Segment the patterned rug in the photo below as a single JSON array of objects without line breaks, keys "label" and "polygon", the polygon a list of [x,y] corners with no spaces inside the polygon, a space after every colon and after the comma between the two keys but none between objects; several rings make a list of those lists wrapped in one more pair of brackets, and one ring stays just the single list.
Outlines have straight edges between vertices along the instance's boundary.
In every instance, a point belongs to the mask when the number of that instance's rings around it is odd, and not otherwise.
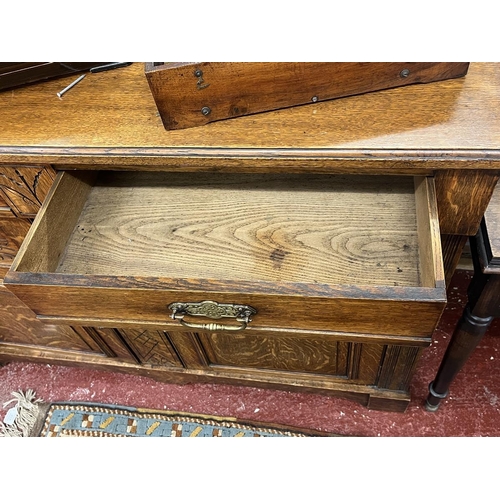
[{"label": "patterned rug", "polygon": [[234,418],[118,406],[114,405],[77,402],[68,402],[46,403],[36,397],[34,391],[28,390],[25,394],[21,391],[12,393],[15,398],[3,405],[15,404],[7,413],[4,423],[0,422],[0,436],[9,437],[307,437],[332,436],[332,434],[277,425],[238,420]]}]

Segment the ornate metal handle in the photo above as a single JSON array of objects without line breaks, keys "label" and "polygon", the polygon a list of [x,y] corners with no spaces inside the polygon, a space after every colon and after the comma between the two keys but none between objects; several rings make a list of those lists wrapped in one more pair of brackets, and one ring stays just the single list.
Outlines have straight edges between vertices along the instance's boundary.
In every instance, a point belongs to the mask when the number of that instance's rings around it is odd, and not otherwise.
[{"label": "ornate metal handle", "polygon": [[[168,308],[172,311],[171,318],[179,320],[180,324],[189,328],[198,328],[213,331],[219,331],[223,330],[234,331],[243,331],[251,320],[251,315],[258,313],[254,308],[245,305],[227,304],[222,304],[212,301],[203,301],[196,303],[184,303],[176,302],[169,305]],[[199,323],[191,323],[184,320],[184,315],[197,316],[204,316],[212,319],[229,318],[235,318],[241,325],[228,325],[213,323],[197,324]]]}]

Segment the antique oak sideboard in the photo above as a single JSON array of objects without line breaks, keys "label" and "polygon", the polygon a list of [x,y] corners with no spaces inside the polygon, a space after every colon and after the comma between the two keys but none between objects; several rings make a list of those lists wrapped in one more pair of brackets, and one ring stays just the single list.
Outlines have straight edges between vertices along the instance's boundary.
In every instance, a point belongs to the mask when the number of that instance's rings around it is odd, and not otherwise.
[{"label": "antique oak sideboard", "polygon": [[476,233],[500,173],[500,64],[472,62],[465,78],[405,87],[238,118],[184,130],[165,131],[146,80],[142,63],[127,68],[90,75],[60,99],[55,94],[73,80],[65,78],[0,93],[0,270],[5,279],[0,287],[0,361],[24,360],[103,368],[148,376],[167,382],[217,382],[316,392],[349,398],[374,409],[402,411],[408,406],[411,377],[421,352],[429,343],[446,302],[446,283],[453,273],[467,238]]}]

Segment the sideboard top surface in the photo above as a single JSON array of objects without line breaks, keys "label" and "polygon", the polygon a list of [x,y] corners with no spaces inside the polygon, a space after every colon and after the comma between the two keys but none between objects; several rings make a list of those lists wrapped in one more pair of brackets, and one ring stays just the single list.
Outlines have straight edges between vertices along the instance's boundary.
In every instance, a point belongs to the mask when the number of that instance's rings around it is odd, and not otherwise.
[{"label": "sideboard top surface", "polygon": [[462,160],[487,162],[500,160],[500,63],[471,63],[467,75],[462,78],[426,84],[419,84],[226,120],[184,130],[167,131],[163,126],[145,76],[143,63],[135,63],[128,67],[102,73],[90,74],[61,98],[55,94],[74,80],[73,76],[6,91],[0,92],[0,161],[77,162],[76,158],[87,157],[91,163],[119,163],[125,158],[134,156],[136,163],[147,164],[150,158],[173,157],[195,159],[205,157],[277,158],[296,157],[306,162],[328,158],[400,160],[416,158]]}]

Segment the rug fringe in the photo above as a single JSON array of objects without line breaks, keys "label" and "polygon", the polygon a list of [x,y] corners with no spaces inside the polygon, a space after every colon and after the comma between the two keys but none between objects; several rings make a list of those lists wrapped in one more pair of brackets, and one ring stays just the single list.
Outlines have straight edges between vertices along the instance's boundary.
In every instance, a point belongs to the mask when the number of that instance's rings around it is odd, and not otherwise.
[{"label": "rug fringe", "polygon": [[38,404],[43,402],[41,398],[37,398],[35,393],[32,389],[28,389],[24,394],[22,390],[10,393],[15,397],[3,405],[4,408],[15,402],[15,407],[16,415],[12,424],[5,424],[0,421],[0,437],[29,437],[40,413],[40,408]]}]

